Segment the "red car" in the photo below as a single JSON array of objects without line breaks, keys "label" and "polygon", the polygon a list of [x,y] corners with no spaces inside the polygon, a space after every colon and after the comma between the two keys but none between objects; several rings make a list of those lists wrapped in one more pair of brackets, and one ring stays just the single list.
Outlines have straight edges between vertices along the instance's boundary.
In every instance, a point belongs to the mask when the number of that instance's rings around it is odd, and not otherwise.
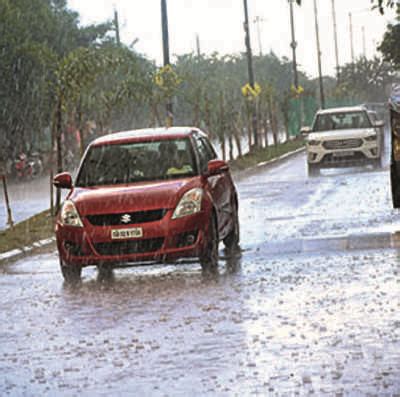
[{"label": "red car", "polygon": [[70,189],[56,221],[56,234],[61,270],[66,282],[80,281],[82,267],[96,265],[100,271],[126,265],[175,262],[183,258],[199,258],[202,269],[213,270],[218,264],[218,243],[222,240],[228,250],[237,249],[239,241],[238,196],[226,162],[219,160],[206,134],[194,127],[173,127],[130,131],[117,133],[98,138],[90,144],[83,158],[74,184],[69,173],[60,173],[54,179],[54,185],[59,188]]}]

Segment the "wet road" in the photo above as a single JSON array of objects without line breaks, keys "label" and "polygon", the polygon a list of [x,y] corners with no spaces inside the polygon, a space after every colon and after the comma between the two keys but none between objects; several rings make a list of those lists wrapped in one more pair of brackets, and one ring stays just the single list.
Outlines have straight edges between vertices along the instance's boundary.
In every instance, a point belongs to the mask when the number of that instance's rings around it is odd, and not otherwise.
[{"label": "wet road", "polygon": [[198,264],[116,270],[112,280],[98,282],[95,269],[85,269],[83,283],[75,289],[64,286],[58,271],[57,256],[52,252],[25,259],[1,269],[0,280],[2,299],[0,306],[0,394],[16,396],[61,395],[99,396],[122,395],[190,396],[297,395],[396,395],[400,393],[400,236],[400,216],[391,207],[387,165],[383,170],[353,169],[326,171],[319,177],[309,179],[306,174],[304,153],[238,181],[243,251],[241,257],[225,258],[222,249],[218,275],[203,275]]}]

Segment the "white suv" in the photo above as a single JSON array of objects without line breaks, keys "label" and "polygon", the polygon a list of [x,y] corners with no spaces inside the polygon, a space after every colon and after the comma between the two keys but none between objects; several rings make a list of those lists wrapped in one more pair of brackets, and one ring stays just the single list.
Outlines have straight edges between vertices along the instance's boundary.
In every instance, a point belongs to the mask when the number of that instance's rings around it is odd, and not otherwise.
[{"label": "white suv", "polygon": [[318,173],[320,168],[326,168],[340,166],[349,166],[361,164],[371,164],[376,167],[380,167],[382,154],[382,133],[383,122],[372,120],[366,108],[362,106],[355,106],[353,107],[348,107],[319,110],[316,114],[311,128],[307,127],[303,127],[301,131],[306,138],[307,157],[308,171],[310,175]]}]

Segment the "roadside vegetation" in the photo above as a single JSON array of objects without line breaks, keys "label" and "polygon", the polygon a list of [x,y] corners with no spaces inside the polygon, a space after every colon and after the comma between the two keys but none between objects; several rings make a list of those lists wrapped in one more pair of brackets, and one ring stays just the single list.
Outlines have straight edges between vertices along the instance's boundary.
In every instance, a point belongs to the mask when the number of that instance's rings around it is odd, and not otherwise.
[{"label": "roadside vegetation", "polygon": [[0,232],[0,253],[8,252],[14,249],[30,246],[35,242],[54,236],[54,219],[51,215],[49,209],[15,225],[11,228],[1,231]]},{"label": "roadside vegetation", "polygon": [[[63,158],[68,150],[78,160],[87,143],[95,137],[112,131],[164,125],[166,100],[172,97],[175,124],[195,125],[205,130],[220,144],[223,157],[229,160],[231,151],[225,148],[236,144],[239,156],[244,154],[239,145],[243,137],[248,139],[248,147],[257,150],[252,141],[250,108],[255,104],[257,110],[259,141],[261,146],[266,146],[265,135],[269,132],[275,135],[283,131],[288,136],[296,136],[302,123],[309,124],[315,111],[319,107],[318,94],[318,81],[309,77],[304,71],[299,70],[299,82],[301,90],[294,90],[292,64],[288,58],[280,58],[272,52],[261,56],[254,56],[254,70],[258,88],[256,94],[247,88],[247,61],[244,53],[228,55],[195,53],[177,56],[170,68],[160,68],[152,61],[136,51],[134,45],[127,46],[118,42],[117,26],[112,19],[101,24],[85,26],[80,25],[78,14],[67,7],[66,0],[0,0],[0,49],[3,56],[0,64],[1,82],[0,106],[4,115],[0,124],[0,163],[16,156],[20,152],[40,151],[47,160],[46,168],[63,169]],[[385,97],[385,87],[391,80],[394,67],[398,67],[398,20],[388,31],[380,48],[384,57],[371,59],[361,58],[352,65],[343,65],[338,78],[324,76],[324,82],[328,105],[383,101]],[[395,2],[375,0],[372,5],[394,8]],[[60,147],[61,152],[56,161],[51,148]]]}]

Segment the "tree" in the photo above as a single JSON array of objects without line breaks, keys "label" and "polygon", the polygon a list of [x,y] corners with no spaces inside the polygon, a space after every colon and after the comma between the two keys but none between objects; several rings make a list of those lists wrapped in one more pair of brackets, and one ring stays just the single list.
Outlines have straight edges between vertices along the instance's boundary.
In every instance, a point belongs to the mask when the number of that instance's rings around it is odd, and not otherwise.
[{"label": "tree", "polygon": [[400,41],[400,4],[397,5],[397,24],[389,24],[383,38],[382,42],[378,48],[381,52],[385,60],[393,64],[395,68],[400,69],[400,48],[398,44]]},{"label": "tree", "polygon": [[6,117],[1,118],[0,125],[0,147],[4,151],[3,156],[10,157],[21,151],[31,150],[35,145],[39,145],[43,139],[42,132],[51,122],[53,91],[49,82],[53,79],[56,61],[80,46],[95,47],[100,45],[108,40],[107,34],[108,24],[93,25],[83,28],[79,26],[78,14],[68,10],[64,0],[0,0],[0,51],[2,55],[2,61],[0,65],[0,74],[2,78],[0,85],[0,106]]},{"label": "tree", "polygon": [[357,98],[361,102],[377,102],[386,100],[385,92],[385,88],[392,78],[392,69],[388,63],[384,62],[379,58],[375,57],[371,60],[361,57],[354,63],[347,64],[342,67],[340,71],[340,79],[336,89],[336,96],[343,97]]},{"label": "tree", "polygon": [[[372,8],[377,8],[380,12],[382,15],[384,12],[385,8],[392,8],[397,4],[397,0],[370,0],[371,5],[372,3]],[[302,1],[303,0],[296,0],[297,5],[301,5]]]}]

